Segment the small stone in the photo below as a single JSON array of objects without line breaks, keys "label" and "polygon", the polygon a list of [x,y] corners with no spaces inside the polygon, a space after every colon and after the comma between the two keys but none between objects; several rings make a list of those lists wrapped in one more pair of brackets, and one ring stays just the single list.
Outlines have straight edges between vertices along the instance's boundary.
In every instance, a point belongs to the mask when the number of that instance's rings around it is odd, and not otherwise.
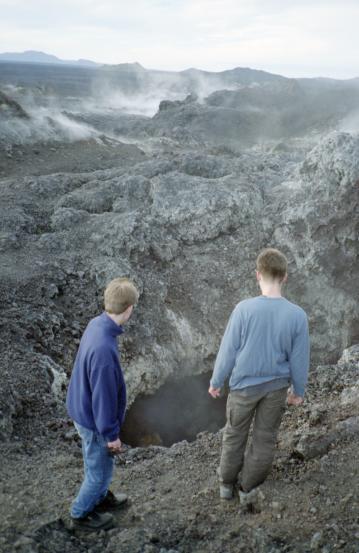
[{"label": "small stone", "polygon": [[157,550],[158,549],[154,546],[150,544],[146,544],[144,547],[143,552],[146,553],[155,553]]},{"label": "small stone", "polygon": [[72,429],[71,429],[64,434],[64,438],[69,441],[72,441],[77,435],[77,434],[76,430]]},{"label": "small stone", "polygon": [[310,545],[312,551],[317,551],[322,544],[323,539],[323,535],[321,531],[318,531],[313,535],[311,540]]},{"label": "small stone", "polygon": [[345,497],[341,499],[341,503],[345,504],[349,502],[353,497],[353,493],[348,493]]},{"label": "small stone", "polygon": [[14,545],[15,549],[18,549],[22,547],[29,546],[34,544],[34,541],[30,538],[27,536],[21,536],[15,543]]},{"label": "small stone", "polygon": [[149,533],[148,536],[148,540],[149,538],[150,542],[155,543],[159,542],[159,536],[157,534],[153,533]]},{"label": "small stone", "polygon": [[320,408],[316,407],[317,408],[314,408],[310,414],[309,419],[309,424],[312,426],[318,425],[323,419],[324,413]]},{"label": "small stone", "polygon": [[277,501],[272,501],[270,506],[273,510],[274,511],[279,512],[283,510],[283,506]]}]

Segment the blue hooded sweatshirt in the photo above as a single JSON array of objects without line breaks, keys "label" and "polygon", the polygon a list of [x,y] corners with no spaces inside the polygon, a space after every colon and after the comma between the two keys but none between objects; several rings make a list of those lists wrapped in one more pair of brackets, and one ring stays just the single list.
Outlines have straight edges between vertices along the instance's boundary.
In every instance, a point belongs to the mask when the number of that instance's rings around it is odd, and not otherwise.
[{"label": "blue hooded sweatshirt", "polygon": [[90,321],[83,334],[76,357],[68,389],[66,405],[69,416],[76,422],[88,429],[99,432],[108,442],[117,440],[124,419],[126,404],[126,387],[120,364],[117,338],[123,331],[122,327],[115,322],[104,312]]}]

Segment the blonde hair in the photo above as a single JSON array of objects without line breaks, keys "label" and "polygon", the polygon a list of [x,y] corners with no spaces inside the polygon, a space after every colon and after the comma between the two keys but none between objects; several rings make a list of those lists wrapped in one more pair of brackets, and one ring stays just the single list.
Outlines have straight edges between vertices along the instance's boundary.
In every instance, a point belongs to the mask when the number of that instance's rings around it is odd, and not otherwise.
[{"label": "blonde hair", "polygon": [[104,293],[104,304],[106,312],[113,314],[122,314],[129,306],[134,305],[138,302],[139,293],[133,282],[127,278],[114,278],[107,286]]},{"label": "blonde hair", "polygon": [[258,255],[256,262],[257,269],[264,277],[268,277],[272,279],[277,279],[282,280],[285,276],[287,272],[288,264],[287,259],[283,253],[276,249],[272,248],[267,248]]}]

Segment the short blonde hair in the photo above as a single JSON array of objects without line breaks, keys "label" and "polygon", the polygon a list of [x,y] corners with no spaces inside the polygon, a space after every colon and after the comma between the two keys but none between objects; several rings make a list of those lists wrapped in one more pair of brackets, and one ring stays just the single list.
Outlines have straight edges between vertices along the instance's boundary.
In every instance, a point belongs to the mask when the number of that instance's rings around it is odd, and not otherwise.
[{"label": "short blonde hair", "polygon": [[264,277],[268,277],[272,279],[277,279],[282,280],[285,276],[287,272],[288,264],[287,259],[283,253],[276,249],[272,248],[267,248],[258,255],[256,262],[257,269]]},{"label": "short blonde hair", "polygon": [[107,286],[104,293],[104,304],[106,312],[113,314],[122,314],[129,306],[134,305],[138,302],[139,293],[133,282],[127,278],[114,278]]}]

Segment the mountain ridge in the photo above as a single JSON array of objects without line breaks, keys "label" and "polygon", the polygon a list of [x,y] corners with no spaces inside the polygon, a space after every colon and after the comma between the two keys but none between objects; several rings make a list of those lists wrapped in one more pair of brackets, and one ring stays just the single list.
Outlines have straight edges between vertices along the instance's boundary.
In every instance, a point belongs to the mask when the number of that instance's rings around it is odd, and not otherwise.
[{"label": "mountain ridge", "polygon": [[27,50],[23,52],[8,52],[0,53],[0,61],[18,62],[37,63],[53,64],[66,65],[75,65],[95,67],[102,65],[91,60],[84,59],[72,60],[63,60],[54,55],[45,53],[45,52],[33,50]]},{"label": "mountain ridge", "polygon": [[133,72],[182,75],[188,78],[201,76],[206,77],[210,76],[213,78],[217,76],[222,76],[232,78],[240,74],[242,78],[246,75],[249,78],[255,75],[261,80],[269,76],[273,79],[282,79],[295,80],[304,82],[308,81],[329,82],[350,82],[356,85],[359,81],[359,77],[355,77],[348,79],[338,79],[330,77],[290,77],[269,71],[238,66],[220,71],[210,71],[194,67],[190,67],[183,70],[171,70],[151,68],[146,68],[138,62],[102,63],[80,58],[76,60],[64,60],[52,54],[35,50],[28,50],[21,52],[0,52],[0,62],[8,62],[31,63],[46,64],[62,66],[66,65],[73,66],[91,67],[95,68],[118,69],[122,71]]}]

